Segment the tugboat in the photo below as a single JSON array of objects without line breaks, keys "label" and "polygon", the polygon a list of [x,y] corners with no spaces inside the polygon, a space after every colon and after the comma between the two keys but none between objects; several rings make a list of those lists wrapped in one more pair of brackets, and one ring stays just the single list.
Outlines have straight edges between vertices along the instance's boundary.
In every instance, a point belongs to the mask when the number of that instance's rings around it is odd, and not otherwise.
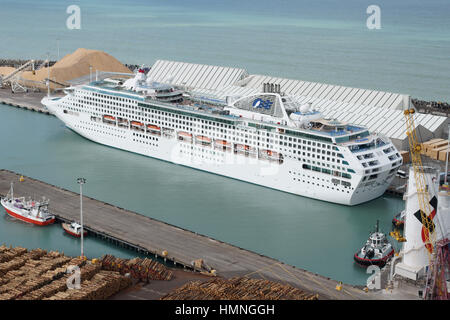
[{"label": "tugboat", "polygon": [[[81,225],[75,222],[70,223],[72,224],[64,223],[62,223],[62,227],[65,231],[67,233],[75,237],[80,238],[81,236]],[[83,230],[83,236],[87,236],[87,231],[85,230]]]},{"label": "tugboat", "polygon": [[386,263],[394,254],[394,249],[390,242],[387,239],[386,235],[379,231],[379,222],[377,219],[376,231],[372,233],[366,243],[354,256],[355,262],[363,266],[376,265],[382,268]]},{"label": "tugboat", "polygon": [[41,201],[35,201],[31,199],[25,200],[25,197],[20,197],[14,198],[13,182],[11,183],[11,187],[9,192],[6,197],[1,199],[1,204],[9,215],[24,222],[31,223],[36,225],[43,226],[51,224],[55,222],[55,216],[49,213],[48,208],[49,201],[44,199]]}]

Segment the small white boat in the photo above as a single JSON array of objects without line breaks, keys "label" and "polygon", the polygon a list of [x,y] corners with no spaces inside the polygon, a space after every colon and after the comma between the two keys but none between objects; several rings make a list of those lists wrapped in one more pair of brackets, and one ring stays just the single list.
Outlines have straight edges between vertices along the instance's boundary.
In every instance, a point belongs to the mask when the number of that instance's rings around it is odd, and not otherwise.
[{"label": "small white boat", "polygon": [[[81,225],[75,222],[70,223],[72,224],[64,223],[62,223],[62,227],[65,231],[67,233],[75,237],[81,237]],[[83,230],[83,236],[87,236],[87,231],[85,230]]]}]

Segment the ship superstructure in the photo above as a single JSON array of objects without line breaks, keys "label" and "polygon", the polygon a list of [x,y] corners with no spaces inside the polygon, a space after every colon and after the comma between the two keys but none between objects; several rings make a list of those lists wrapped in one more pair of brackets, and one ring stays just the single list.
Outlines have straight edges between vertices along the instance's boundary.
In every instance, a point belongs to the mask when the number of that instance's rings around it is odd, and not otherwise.
[{"label": "ship superstructure", "polygon": [[307,197],[348,205],[356,205],[378,197],[384,193],[402,162],[402,158],[388,138],[369,132],[366,128],[332,119],[326,119],[312,105],[298,103],[293,96],[282,94],[279,89],[241,97],[228,97],[225,101],[203,99],[168,83],[158,83],[146,78],[145,72],[141,68],[134,78],[124,81],[107,79],[65,89],[66,96],[59,98],[46,97],[41,102],[71,129],[90,140],[106,145],[248,182]]}]

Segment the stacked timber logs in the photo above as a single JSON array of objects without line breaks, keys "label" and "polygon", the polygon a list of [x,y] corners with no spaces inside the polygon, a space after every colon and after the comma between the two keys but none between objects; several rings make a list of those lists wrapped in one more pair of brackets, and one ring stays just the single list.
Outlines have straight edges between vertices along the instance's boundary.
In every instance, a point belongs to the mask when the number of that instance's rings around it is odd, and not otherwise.
[{"label": "stacked timber logs", "polygon": [[96,273],[100,271],[101,266],[99,265],[85,264],[85,260],[82,260],[77,258],[71,260],[66,266],[61,268],[55,269],[55,273],[53,276],[52,281],[38,289],[30,292],[26,294],[18,299],[25,300],[41,300],[55,295],[59,292],[63,292],[67,290],[67,281],[70,276],[66,271],[68,266],[76,266],[80,267],[81,275],[81,281],[90,280]]},{"label": "stacked timber logs", "polygon": [[126,259],[116,258],[115,256],[109,255],[105,255],[101,261],[103,270],[116,271],[123,275],[129,273],[131,277],[140,281],[148,283],[151,280],[171,280],[173,276],[173,272],[166,267],[162,264],[156,261],[147,258],[141,259],[142,258]]},{"label": "stacked timber logs", "polygon": [[130,278],[123,276],[116,272],[101,271],[94,275],[91,280],[83,281],[79,290],[71,290],[69,289],[63,292],[59,292],[48,298],[44,298],[44,300],[95,300],[106,299],[126,288],[132,284]]},{"label": "stacked timber logs", "polygon": [[27,252],[27,249],[20,247],[12,248],[8,248],[3,245],[0,248],[0,263],[6,262],[11,260],[14,258],[24,254]]},{"label": "stacked timber logs", "polygon": [[0,295],[7,294],[1,298],[17,299],[32,291],[36,290],[51,282],[53,278],[49,278],[48,273],[53,270],[66,264],[72,259],[68,257],[62,256],[55,258],[45,256],[46,252],[40,249],[36,249],[24,255],[5,263],[11,265],[17,261],[15,265],[15,269],[8,270],[1,278]]},{"label": "stacked timber logs", "polygon": [[[131,284],[131,279],[112,271],[103,271],[101,263],[89,262],[85,259],[68,257],[61,253],[55,251],[47,252],[41,249],[28,250],[23,248],[10,248],[0,245],[0,300],[11,300],[15,299],[22,300],[61,299],[102,299],[107,298]],[[72,274],[68,273],[69,267],[79,267],[81,272],[80,278],[81,284],[81,289],[68,289],[68,281],[73,279]]]},{"label": "stacked timber logs", "polygon": [[205,282],[199,281],[190,282],[161,298],[161,300],[317,300],[319,295],[306,292],[291,286],[266,280],[236,277],[228,280],[219,278],[213,279]]}]

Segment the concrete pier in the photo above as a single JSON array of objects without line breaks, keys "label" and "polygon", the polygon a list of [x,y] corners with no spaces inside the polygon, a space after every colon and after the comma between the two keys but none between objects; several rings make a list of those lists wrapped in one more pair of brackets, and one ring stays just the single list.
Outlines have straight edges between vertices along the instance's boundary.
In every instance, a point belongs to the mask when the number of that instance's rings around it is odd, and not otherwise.
[{"label": "concrete pier", "polygon": [[51,114],[40,102],[47,93],[39,92],[17,93],[11,93],[11,90],[7,88],[2,88],[4,89],[0,89],[0,104],[5,104],[11,106],[51,115]]},{"label": "concrete pier", "polygon": [[[227,278],[235,276],[245,276],[262,277],[271,280],[290,284],[306,291],[318,293],[322,299],[386,299],[384,295],[379,292],[364,292],[361,288],[344,284],[341,290],[335,290],[339,282],[283,263],[275,259],[228,244],[215,239],[186,230],[88,197],[83,197],[83,203],[84,221],[86,229],[95,235],[118,244],[141,252],[148,255],[163,256],[163,251],[167,251],[166,260],[193,270],[201,271],[192,265],[193,260],[202,259],[211,267],[217,271],[217,275]],[[14,191],[16,196],[24,196],[35,195],[39,197],[44,196],[50,199],[50,210],[59,220],[68,221],[79,220],[79,194],[27,177],[23,182],[19,182],[20,175],[6,170],[0,170],[0,195],[6,195],[10,187],[10,182],[15,181]],[[413,298],[407,296],[403,299]]]}]

